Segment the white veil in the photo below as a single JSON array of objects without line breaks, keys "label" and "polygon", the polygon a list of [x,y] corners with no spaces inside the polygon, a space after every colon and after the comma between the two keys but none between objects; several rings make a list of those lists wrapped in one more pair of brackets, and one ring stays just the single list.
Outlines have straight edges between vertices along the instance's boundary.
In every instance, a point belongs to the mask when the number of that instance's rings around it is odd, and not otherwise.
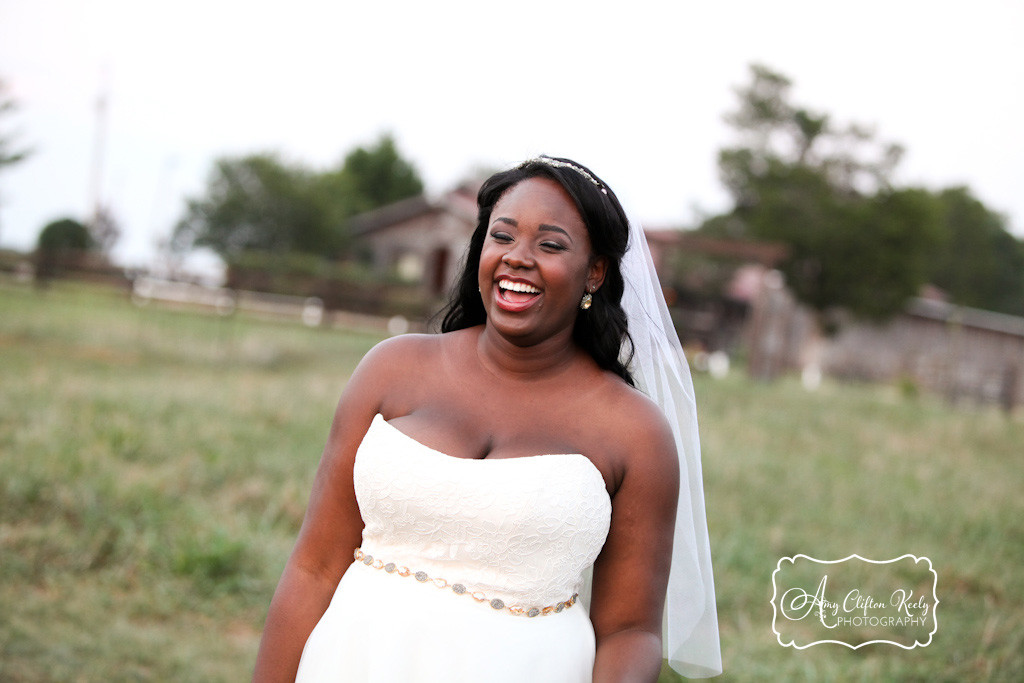
[{"label": "white veil", "polygon": [[634,354],[630,369],[639,388],[660,406],[672,428],[680,462],[680,487],[671,566],[663,619],[663,638],[664,656],[674,670],[687,677],[704,678],[720,674],[722,670],[714,587],[705,509],[695,397],[688,364],[671,319],[643,231],[638,222],[630,221],[629,245],[620,265],[625,285],[622,304],[628,319],[628,329],[634,344]]}]

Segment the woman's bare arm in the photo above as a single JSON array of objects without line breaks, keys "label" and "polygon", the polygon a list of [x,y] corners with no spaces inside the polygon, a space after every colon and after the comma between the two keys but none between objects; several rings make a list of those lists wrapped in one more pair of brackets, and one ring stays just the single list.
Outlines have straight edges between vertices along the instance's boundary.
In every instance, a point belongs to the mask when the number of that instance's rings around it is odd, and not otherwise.
[{"label": "woman's bare arm", "polygon": [[595,565],[591,614],[597,645],[593,679],[595,683],[653,682],[657,680],[662,664],[662,613],[669,572],[679,483],[679,466],[670,429],[658,409],[644,400],[640,410],[628,420],[613,421],[622,433],[616,441],[625,444],[623,478],[613,497],[611,528],[604,547]]},{"label": "woman's bare arm", "polygon": [[397,338],[380,344],[365,357],[347,384],[337,407],[327,443],[323,452],[302,526],[270,605],[257,658],[253,681],[262,683],[294,680],[303,648],[310,633],[327,608],[342,575],[352,561],[352,550],[360,544],[363,524],[354,493],[353,472],[356,451],[362,439],[402,371],[403,361],[408,355],[411,340]]}]

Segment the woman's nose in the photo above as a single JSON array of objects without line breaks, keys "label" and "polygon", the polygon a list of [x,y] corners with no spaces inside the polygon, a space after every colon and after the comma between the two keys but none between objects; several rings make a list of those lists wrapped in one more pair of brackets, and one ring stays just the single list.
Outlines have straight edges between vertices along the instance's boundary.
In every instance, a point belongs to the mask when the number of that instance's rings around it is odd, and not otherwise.
[{"label": "woman's nose", "polygon": [[529,268],[533,266],[535,262],[532,254],[528,246],[521,243],[512,246],[503,256],[501,261],[511,268]]}]

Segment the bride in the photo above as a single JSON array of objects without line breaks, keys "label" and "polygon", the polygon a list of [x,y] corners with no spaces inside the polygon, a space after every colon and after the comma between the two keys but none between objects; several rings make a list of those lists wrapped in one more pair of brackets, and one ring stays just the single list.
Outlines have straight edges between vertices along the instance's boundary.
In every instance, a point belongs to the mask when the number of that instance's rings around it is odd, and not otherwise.
[{"label": "bride", "polygon": [[490,177],[478,192],[479,220],[440,335],[405,335],[382,342],[363,358],[340,398],[300,534],[270,606],[255,670],[255,681],[656,681],[665,656],[676,669],[689,676],[713,676],[721,670],[691,384],[639,228],[632,230],[614,193],[588,169],[570,160],[541,157]]}]

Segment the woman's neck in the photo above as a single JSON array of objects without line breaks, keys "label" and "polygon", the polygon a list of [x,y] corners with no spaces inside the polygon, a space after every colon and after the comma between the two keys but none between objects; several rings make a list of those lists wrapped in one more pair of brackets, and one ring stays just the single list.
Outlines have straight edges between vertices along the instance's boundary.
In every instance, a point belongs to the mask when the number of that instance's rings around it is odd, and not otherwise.
[{"label": "woman's neck", "polygon": [[485,323],[476,340],[476,348],[478,359],[485,370],[499,378],[532,381],[549,379],[557,376],[572,366],[577,358],[578,350],[572,339],[572,331],[568,330],[564,333],[547,339],[537,344],[524,346],[502,336]]}]

